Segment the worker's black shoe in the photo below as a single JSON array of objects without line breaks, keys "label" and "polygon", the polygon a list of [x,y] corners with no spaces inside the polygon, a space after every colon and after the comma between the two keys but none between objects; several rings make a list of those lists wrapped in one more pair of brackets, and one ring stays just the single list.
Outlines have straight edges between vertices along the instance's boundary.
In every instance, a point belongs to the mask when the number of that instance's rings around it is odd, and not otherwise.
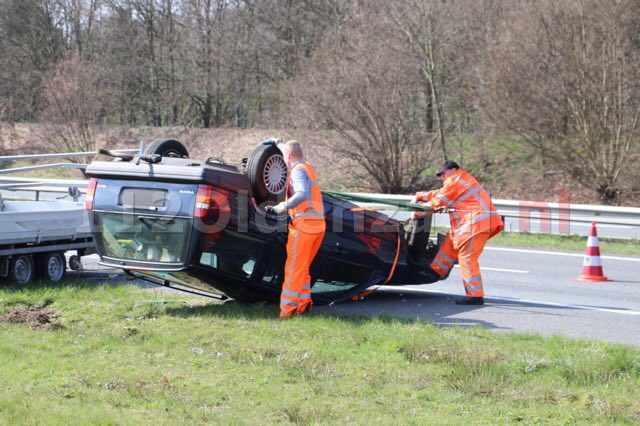
[{"label": "worker's black shoe", "polygon": [[458,305],[483,305],[484,303],[484,298],[482,297],[463,297],[456,299],[455,302]]}]

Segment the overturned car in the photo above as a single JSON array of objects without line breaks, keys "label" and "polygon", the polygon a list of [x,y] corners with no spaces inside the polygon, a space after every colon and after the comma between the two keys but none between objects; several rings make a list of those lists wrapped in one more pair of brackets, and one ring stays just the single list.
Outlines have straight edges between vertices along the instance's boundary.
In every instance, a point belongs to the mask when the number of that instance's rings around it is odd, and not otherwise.
[{"label": "overturned car", "polygon": [[[282,285],[286,251],[288,216],[269,214],[267,207],[284,198],[287,180],[286,163],[274,140],[262,141],[247,159],[237,165],[228,164],[218,158],[202,160],[190,159],[184,145],[173,139],[160,139],[149,145],[143,154],[132,156],[117,154],[113,161],[93,161],[85,171],[91,178],[87,192],[86,207],[90,212],[92,232],[102,264],[123,269],[130,275],[174,288],[223,299],[229,297],[242,301],[278,301]],[[347,300],[378,284],[397,285],[432,283],[440,278],[428,267],[438,248],[429,239],[431,214],[408,226],[379,212],[362,208],[355,204],[323,193],[327,231],[321,248],[311,268],[313,301],[319,303]]]}]

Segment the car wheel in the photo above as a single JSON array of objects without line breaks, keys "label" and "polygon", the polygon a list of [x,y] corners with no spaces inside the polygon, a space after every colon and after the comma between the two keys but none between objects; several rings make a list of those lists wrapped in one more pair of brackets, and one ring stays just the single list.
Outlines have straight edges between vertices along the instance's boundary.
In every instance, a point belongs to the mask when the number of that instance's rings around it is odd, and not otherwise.
[{"label": "car wheel", "polygon": [[62,280],[65,276],[66,272],[66,259],[62,253],[48,253],[43,256],[40,264],[42,273],[42,277],[47,279],[52,282],[58,282]]},{"label": "car wheel", "polygon": [[9,267],[9,276],[12,282],[23,285],[29,283],[34,280],[35,272],[35,267],[32,255],[17,255],[12,258]]},{"label": "car wheel", "polygon": [[146,148],[145,153],[147,155],[151,155],[156,154],[162,157],[189,158],[188,152],[185,146],[180,142],[176,140],[172,139],[168,139],[158,139],[154,141]]},{"label": "car wheel", "polygon": [[288,173],[287,166],[281,151],[274,144],[265,144],[257,147],[248,159],[246,171],[253,189],[254,196],[258,202],[275,201],[283,194],[286,189]]}]

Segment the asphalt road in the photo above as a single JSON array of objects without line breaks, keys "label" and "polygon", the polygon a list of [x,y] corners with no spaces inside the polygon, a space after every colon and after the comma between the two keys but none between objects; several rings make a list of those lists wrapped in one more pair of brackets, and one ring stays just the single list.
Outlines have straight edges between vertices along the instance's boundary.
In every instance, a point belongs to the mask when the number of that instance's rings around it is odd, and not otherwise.
[{"label": "asphalt road", "polygon": [[[339,315],[386,315],[427,320],[444,327],[451,326],[480,326],[499,332],[535,333],[548,336],[555,335],[627,344],[640,347],[640,258],[613,256],[602,256],[605,275],[613,281],[600,283],[579,282],[574,279],[582,270],[583,254],[520,249],[487,247],[480,260],[485,284],[486,302],[484,306],[459,306],[454,304],[454,298],[464,293],[457,266],[447,280],[428,285],[397,287],[385,287],[361,301],[314,307],[314,311]],[[70,276],[102,282],[126,281],[126,276],[119,270],[105,269],[96,263],[96,255],[84,258],[85,272],[71,272]],[[156,286],[135,280],[136,285],[152,289]]]},{"label": "asphalt road", "polygon": [[600,283],[577,282],[574,278],[581,273],[583,255],[576,253],[565,253],[534,250],[487,247],[480,260],[486,296],[484,306],[459,306],[454,304],[453,298],[465,294],[457,266],[447,280],[433,284],[407,287],[384,287],[377,293],[357,303],[318,307],[318,311],[340,314],[389,315],[427,320],[442,326],[481,326],[500,332],[534,333],[548,336],[555,335],[629,344],[640,347],[640,258],[602,256],[605,275],[613,281]]}]

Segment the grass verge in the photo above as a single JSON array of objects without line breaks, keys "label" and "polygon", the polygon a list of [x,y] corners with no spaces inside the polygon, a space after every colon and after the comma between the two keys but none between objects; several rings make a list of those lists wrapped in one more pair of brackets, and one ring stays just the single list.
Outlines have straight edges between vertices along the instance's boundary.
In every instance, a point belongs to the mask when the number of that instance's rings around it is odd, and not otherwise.
[{"label": "grass verge", "polygon": [[[32,178],[55,179],[82,179],[82,173],[77,169],[73,169],[58,167],[54,168],[33,170],[4,174],[8,177],[25,177]],[[1,164],[2,168],[9,169],[44,165],[54,163],[63,163],[69,161],[66,159],[60,159],[56,162],[34,161],[21,160],[12,162],[8,164]]]},{"label": "grass verge", "polygon": [[7,424],[308,424],[499,424],[523,422],[527,424],[640,423],[640,402],[636,396],[640,385],[640,351],[624,346],[523,335],[496,334],[479,328],[439,328],[424,322],[386,318],[340,318],[317,314],[285,321],[276,320],[277,306],[205,303],[202,299],[186,299],[123,285],[115,286],[68,282],[44,288],[0,288],[0,387],[0,423]]},{"label": "grass verge", "polygon": [[[530,248],[553,249],[567,251],[575,251],[584,252],[587,241],[587,237],[572,235],[550,235],[526,233],[508,233],[504,232],[491,239],[489,244],[493,245],[504,246]],[[640,256],[640,241],[636,240],[628,240],[608,238],[599,238],[600,251],[602,255],[618,254],[625,255]]]}]

